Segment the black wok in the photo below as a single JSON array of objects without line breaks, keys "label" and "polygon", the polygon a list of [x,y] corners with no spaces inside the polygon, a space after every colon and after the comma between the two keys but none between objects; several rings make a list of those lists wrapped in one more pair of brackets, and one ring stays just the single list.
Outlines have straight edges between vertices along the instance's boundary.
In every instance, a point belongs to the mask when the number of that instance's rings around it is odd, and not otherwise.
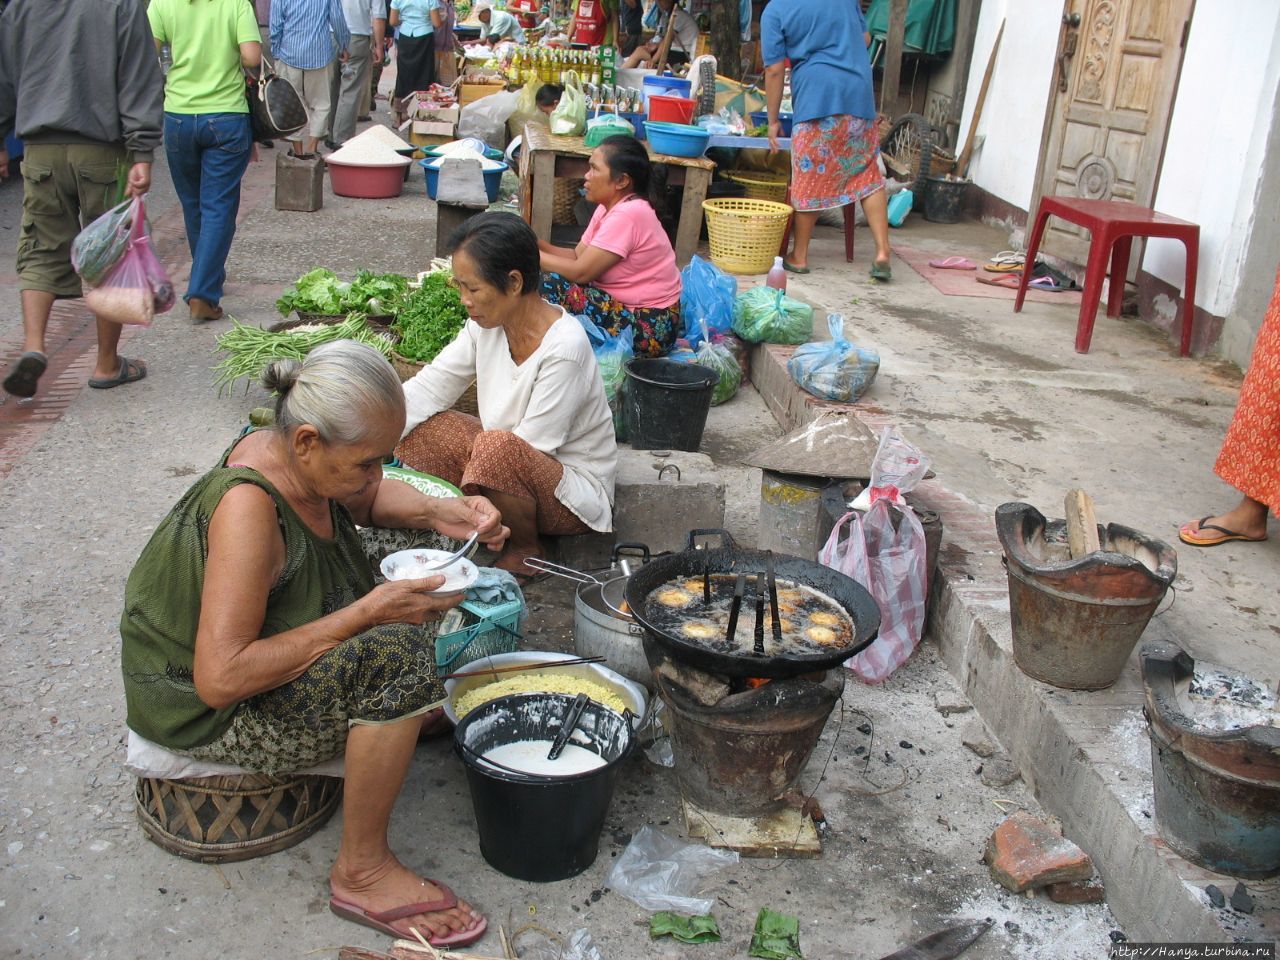
[{"label": "black wok", "polygon": [[[873,596],[854,580],[819,563],[776,553],[772,559],[777,579],[811,587],[835,601],[853,619],[853,641],[845,647],[813,653],[799,651],[785,655],[765,655],[725,653],[706,648],[695,641],[657,628],[646,614],[646,598],[656,588],[670,581],[710,573],[755,575],[766,570],[766,552],[739,548],[730,535],[722,530],[691,530],[686,551],[658,557],[632,574],[626,584],[625,597],[632,616],[670,657],[706,671],[734,677],[784,678],[837,666],[869,645],[876,638],[881,616]],[[698,536],[721,537],[721,547],[694,549]]]}]

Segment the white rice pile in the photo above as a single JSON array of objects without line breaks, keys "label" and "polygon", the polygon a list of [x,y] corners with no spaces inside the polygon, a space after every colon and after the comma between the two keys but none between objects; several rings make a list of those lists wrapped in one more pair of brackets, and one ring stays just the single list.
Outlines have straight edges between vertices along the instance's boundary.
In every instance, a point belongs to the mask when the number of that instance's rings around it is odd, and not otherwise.
[{"label": "white rice pile", "polygon": [[503,169],[505,165],[502,162],[485,158],[479,154],[475,153],[469,154],[458,154],[448,157],[439,157],[431,161],[428,166],[439,171],[446,159],[471,159],[480,161],[482,171],[487,172]]},{"label": "white rice pile", "polygon": [[470,137],[453,141],[442,145],[436,148],[437,154],[441,156],[477,158],[483,157],[486,145],[483,141],[477,138]]},{"label": "white rice pile", "polygon": [[366,167],[401,166],[409,164],[412,160],[397,153],[392,147],[373,139],[363,140],[354,137],[342,147],[326,157],[327,161],[345,165]]},{"label": "white rice pile", "polygon": [[375,124],[348,140],[348,144],[358,141],[380,143],[394,150],[403,149],[411,149],[412,145],[400,137],[388,127],[381,124]]}]

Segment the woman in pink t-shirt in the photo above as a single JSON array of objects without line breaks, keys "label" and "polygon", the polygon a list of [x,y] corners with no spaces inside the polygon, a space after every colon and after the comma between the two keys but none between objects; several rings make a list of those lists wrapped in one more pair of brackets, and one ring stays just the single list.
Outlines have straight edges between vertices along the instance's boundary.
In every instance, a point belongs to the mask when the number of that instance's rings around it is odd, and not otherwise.
[{"label": "woman in pink t-shirt", "polygon": [[586,198],[598,205],[579,244],[573,248],[558,247],[540,240],[543,298],[585,318],[612,336],[628,328],[633,330],[635,354],[660,357],[668,352],[683,332],[680,310],[681,282],[671,244],[648,200],[651,166],[645,147],[630,136],[618,135],[607,138],[592,154],[586,180]]}]

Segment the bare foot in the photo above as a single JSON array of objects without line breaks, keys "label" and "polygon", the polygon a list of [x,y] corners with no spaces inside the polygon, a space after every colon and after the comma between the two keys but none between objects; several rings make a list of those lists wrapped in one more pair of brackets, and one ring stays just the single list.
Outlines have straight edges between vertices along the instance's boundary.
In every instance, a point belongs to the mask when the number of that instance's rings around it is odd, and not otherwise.
[{"label": "bare foot", "polygon": [[[422,879],[389,854],[387,860],[376,868],[357,876],[348,874],[340,862],[334,866],[330,876],[331,890],[334,896],[372,913],[381,913],[414,903],[436,901],[444,895],[439,887]],[[396,920],[391,925],[407,938],[414,938],[410,928],[415,927],[427,937],[442,937],[472,928],[483,916],[460,898],[453,908]]]}]

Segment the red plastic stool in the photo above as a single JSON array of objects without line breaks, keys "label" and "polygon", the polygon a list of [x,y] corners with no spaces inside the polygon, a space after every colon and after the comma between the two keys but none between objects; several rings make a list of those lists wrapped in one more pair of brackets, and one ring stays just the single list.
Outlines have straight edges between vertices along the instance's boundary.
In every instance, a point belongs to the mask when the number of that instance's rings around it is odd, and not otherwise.
[{"label": "red plastic stool", "polygon": [[[846,262],[853,263],[854,243],[855,215],[854,203],[843,205],[842,211],[846,258]],[[793,216],[788,218],[779,250],[779,255],[785,257],[788,249],[793,220]],[[790,204],[791,200],[790,186],[788,186],[784,202]]]},{"label": "red plastic stool", "polygon": [[[1195,292],[1198,262],[1199,226],[1123,201],[1096,200],[1049,196],[1041,199],[1025,257],[1025,263],[1033,266],[1047,220],[1052,215],[1089,229],[1092,235],[1074,349],[1081,354],[1088,352],[1109,257],[1112,281],[1107,302],[1107,316],[1118,316],[1121,308],[1133,236],[1180,239],[1186,248],[1180,356],[1189,355],[1195,304]],[[1015,312],[1021,311],[1032,270],[1023,269],[1014,305]]]}]

